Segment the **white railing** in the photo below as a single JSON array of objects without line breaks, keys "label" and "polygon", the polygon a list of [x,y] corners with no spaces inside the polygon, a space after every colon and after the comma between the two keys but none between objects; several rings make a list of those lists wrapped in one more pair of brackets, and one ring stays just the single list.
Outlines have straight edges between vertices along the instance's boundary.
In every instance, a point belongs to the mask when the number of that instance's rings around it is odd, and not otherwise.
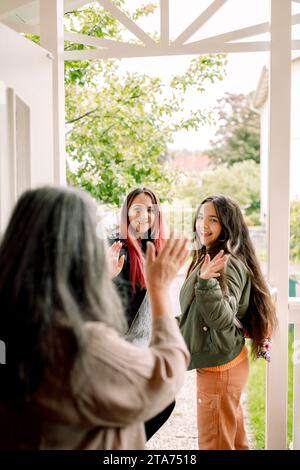
[{"label": "white railing", "polygon": [[300,450],[300,297],[296,298],[291,297],[293,298],[289,298],[289,323],[294,324],[294,340],[293,363],[293,450]]}]

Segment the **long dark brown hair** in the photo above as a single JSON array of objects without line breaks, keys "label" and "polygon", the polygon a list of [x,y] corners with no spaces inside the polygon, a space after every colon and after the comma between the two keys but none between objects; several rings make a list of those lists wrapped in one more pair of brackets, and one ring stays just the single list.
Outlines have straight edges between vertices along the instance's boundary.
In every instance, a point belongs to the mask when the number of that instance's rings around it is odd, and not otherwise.
[{"label": "long dark brown hair", "polygon": [[144,264],[144,259],[140,243],[133,234],[130,229],[129,214],[128,216],[129,210],[134,200],[138,195],[143,194],[149,196],[154,207],[155,217],[153,226],[148,230],[147,239],[153,241],[157,253],[161,248],[165,238],[163,218],[159,198],[155,195],[153,191],[144,187],[142,188],[137,188],[130,192],[127,196],[122,207],[121,213],[120,234],[120,238],[125,241],[128,248],[128,252],[130,261],[130,280],[133,291],[137,285],[145,289]]},{"label": "long dark brown hair", "polygon": [[88,196],[71,189],[54,187],[44,187],[25,192],[19,200],[14,210],[0,246],[0,338],[6,345],[6,365],[0,366],[1,381],[0,394],[1,399],[23,398],[31,395],[36,389],[46,373],[53,373],[67,380],[74,362],[84,344],[82,328],[85,321],[102,321],[112,326],[123,334],[126,324],[120,301],[109,276],[104,243],[96,234],[96,207]]},{"label": "long dark brown hair", "polygon": [[[276,324],[276,317],[274,305],[270,293],[270,291],[260,267],[243,215],[237,203],[230,198],[222,195],[216,195],[205,198],[197,208],[193,226],[195,248],[192,260],[188,270],[187,277],[198,266],[203,263],[205,255],[209,254],[211,259],[221,250],[230,255],[240,260],[244,264],[248,271],[251,279],[251,290],[248,310],[245,316],[242,320],[243,326],[252,340],[252,353],[256,358],[263,340],[269,336],[275,328]],[[202,205],[208,202],[213,203],[220,222],[222,227],[221,233],[218,238],[208,249],[202,244],[196,229],[196,223]],[[224,294],[228,293],[225,273],[221,271],[221,275],[218,279],[221,288]]]}]

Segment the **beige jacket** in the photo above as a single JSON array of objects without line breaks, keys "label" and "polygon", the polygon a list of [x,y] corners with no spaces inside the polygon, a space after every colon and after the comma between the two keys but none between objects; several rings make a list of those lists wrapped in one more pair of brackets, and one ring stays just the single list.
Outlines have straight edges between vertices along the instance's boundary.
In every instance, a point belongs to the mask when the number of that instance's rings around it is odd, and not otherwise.
[{"label": "beige jacket", "polygon": [[149,348],[139,348],[124,340],[111,328],[102,323],[89,322],[84,326],[88,346],[81,360],[77,362],[71,374],[71,384],[67,379],[64,384],[52,377],[45,382],[36,395],[34,402],[25,405],[11,404],[11,408],[0,403],[0,448],[79,449],[143,449],[145,444],[144,422],[157,414],[170,404],[183,383],[189,356],[175,319],[168,315],[154,320],[152,340]]}]

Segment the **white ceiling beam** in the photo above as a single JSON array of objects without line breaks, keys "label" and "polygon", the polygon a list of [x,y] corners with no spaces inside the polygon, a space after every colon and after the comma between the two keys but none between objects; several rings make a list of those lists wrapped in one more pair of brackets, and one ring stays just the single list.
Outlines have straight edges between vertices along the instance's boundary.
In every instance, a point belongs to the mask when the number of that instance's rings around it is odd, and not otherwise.
[{"label": "white ceiling beam", "polygon": [[271,31],[270,30],[270,23],[268,22],[263,23],[244,28],[226,33],[215,36],[209,37],[202,40],[197,41],[187,44],[199,44],[203,41],[210,41],[217,42],[215,41],[225,42],[234,41],[232,40],[242,39]]},{"label": "white ceiling beam", "polygon": [[[198,54],[200,50],[202,53],[216,53],[253,52],[266,51],[270,50],[270,41],[237,42],[227,43],[215,43],[212,41],[203,41],[202,44],[193,43],[184,45],[181,53],[190,54]],[[178,54],[178,48],[177,51]]]},{"label": "white ceiling beam", "polygon": [[300,14],[295,14],[297,15],[292,15],[292,25],[295,25],[300,24]]},{"label": "white ceiling beam", "polygon": [[228,43],[218,44],[218,48],[211,44],[195,47],[194,46],[186,45],[179,48],[164,47],[146,48],[141,47],[134,50],[129,50],[128,48],[124,48],[123,50],[116,48],[92,50],[72,51],[64,51],[64,60],[81,60],[98,59],[119,58],[148,57],[163,56],[186,55],[192,54],[223,53],[253,52],[266,51],[270,49],[270,41],[260,42]]},{"label": "white ceiling beam", "polygon": [[100,5],[106,10],[108,11],[119,21],[131,32],[147,46],[157,46],[154,40],[146,33],[133,21],[123,12],[117,7],[109,0],[97,0]]},{"label": "white ceiling beam", "polygon": [[300,40],[293,40],[291,41],[292,45],[292,50],[300,50]]},{"label": "white ceiling beam", "polygon": [[33,0],[1,0],[0,5],[0,18],[3,16],[8,16],[8,13],[10,16],[12,12],[25,5],[31,3],[33,3]]},{"label": "white ceiling beam", "polygon": [[69,12],[75,10],[88,3],[87,0],[65,0],[64,3],[64,13]]},{"label": "white ceiling beam", "polygon": [[24,23],[18,22],[8,19],[4,19],[3,18],[2,23],[19,33],[25,34],[40,35],[40,27],[39,25],[35,25]]},{"label": "white ceiling beam", "polygon": [[102,48],[121,49],[127,48],[132,51],[141,50],[145,51],[145,47],[138,45],[119,41],[115,40],[82,34],[65,31],[64,35],[64,39],[69,41],[75,43],[93,46]]},{"label": "white ceiling beam", "polygon": [[168,46],[169,44],[169,0],[160,0],[160,42],[162,46]]},{"label": "white ceiling beam", "polygon": [[214,0],[214,2],[196,18],[196,20],[187,27],[176,39],[173,43],[173,45],[181,45],[185,43],[192,35],[198,31],[200,27],[204,25],[226,2],[228,0]]}]

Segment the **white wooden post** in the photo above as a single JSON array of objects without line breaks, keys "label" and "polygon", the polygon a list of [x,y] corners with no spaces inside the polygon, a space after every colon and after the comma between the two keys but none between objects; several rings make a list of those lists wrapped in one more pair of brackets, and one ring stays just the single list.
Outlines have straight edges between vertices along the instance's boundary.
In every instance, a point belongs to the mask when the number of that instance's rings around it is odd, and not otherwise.
[{"label": "white wooden post", "polygon": [[65,145],[65,109],[64,86],[64,36],[63,17],[64,13],[63,4],[63,0],[40,0],[40,28],[41,46],[50,51],[53,57],[53,114],[54,146],[54,182],[57,184],[66,184],[66,168]]},{"label": "white wooden post", "polygon": [[[294,360],[293,367],[294,365],[293,378],[293,439],[293,450],[300,450],[300,350],[300,323],[294,324]],[[298,318],[300,315],[298,311]]]},{"label": "white wooden post", "polygon": [[271,286],[277,288],[278,292],[277,303],[277,310],[279,327],[273,343],[272,360],[267,371],[267,402],[266,425],[266,447],[273,450],[286,448],[287,428],[288,360],[288,278],[289,256],[289,171],[290,149],[290,99],[291,77],[291,0],[271,0],[271,38],[270,61],[270,111],[269,134],[269,159],[268,166],[269,170],[268,191],[269,198],[268,225],[269,240],[268,273]]},{"label": "white wooden post", "polygon": [[294,324],[294,339],[293,362],[293,450],[300,450],[300,297],[294,298],[294,297],[289,299],[289,321]]}]

